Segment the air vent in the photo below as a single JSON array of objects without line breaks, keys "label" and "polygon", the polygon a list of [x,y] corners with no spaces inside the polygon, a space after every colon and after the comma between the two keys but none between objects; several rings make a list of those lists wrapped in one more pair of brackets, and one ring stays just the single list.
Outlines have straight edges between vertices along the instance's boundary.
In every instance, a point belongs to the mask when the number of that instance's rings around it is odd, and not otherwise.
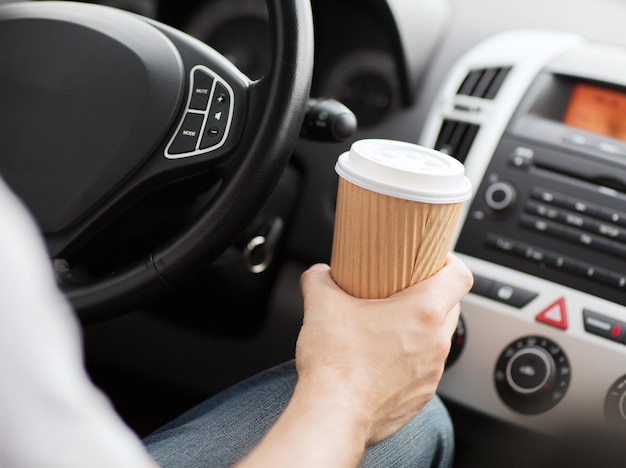
[{"label": "air vent", "polygon": [[470,123],[446,119],[443,123],[435,147],[435,149],[450,155],[462,162],[464,162],[479,129],[478,125]]},{"label": "air vent", "polygon": [[457,94],[464,95],[486,99],[494,99],[509,72],[512,67],[496,67],[494,68],[488,68],[472,70],[467,76],[460,87]]}]

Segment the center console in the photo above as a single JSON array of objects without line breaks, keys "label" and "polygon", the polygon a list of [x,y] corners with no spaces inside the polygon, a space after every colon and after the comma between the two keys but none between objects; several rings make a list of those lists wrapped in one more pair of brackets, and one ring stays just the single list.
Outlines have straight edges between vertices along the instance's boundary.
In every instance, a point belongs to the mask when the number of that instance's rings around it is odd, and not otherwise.
[{"label": "center console", "polygon": [[466,206],[455,237],[454,250],[468,265],[475,275],[475,287],[462,303],[462,339],[455,340],[453,354],[440,386],[440,394],[453,401],[514,424],[553,434],[576,425],[626,427],[626,209],[626,50],[588,42],[576,35],[522,30],[493,37],[467,53],[450,72],[429,115],[419,143],[450,153],[465,163],[467,174],[474,186],[474,197]]}]

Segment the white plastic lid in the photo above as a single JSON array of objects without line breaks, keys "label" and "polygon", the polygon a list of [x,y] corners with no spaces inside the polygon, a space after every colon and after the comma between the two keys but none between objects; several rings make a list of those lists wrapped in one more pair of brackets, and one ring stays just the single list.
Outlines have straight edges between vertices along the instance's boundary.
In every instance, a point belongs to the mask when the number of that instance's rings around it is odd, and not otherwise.
[{"label": "white plastic lid", "polygon": [[464,165],[454,158],[441,152],[413,144],[399,141],[375,139],[367,139],[354,142],[349,152],[343,153],[336,163],[335,170],[341,177],[354,184],[366,189],[389,196],[415,201],[437,204],[459,203],[468,200],[472,194],[471,182],[466,178]]}]

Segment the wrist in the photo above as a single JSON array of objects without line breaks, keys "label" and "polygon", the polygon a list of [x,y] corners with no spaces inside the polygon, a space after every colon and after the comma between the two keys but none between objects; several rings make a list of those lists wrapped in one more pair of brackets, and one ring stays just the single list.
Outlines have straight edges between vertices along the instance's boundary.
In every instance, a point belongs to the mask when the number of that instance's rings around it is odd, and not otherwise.
[{"label": "wrist", "polygon": [[[364,451],[370,434],[370,421],[355,395],[335,380],[314,380],[300,379],[297,385],[292,399],[287,410],[293,410],[293,414],[304,417],[308,424],[307,432],[315,436],[309,429],[314,427],[318,437],[323,438],[326,446],[335,448],[338,455],[345,456],[345,466],[356,466]],[[343,464],[321,464],[317,466],[343,466]]]},{"label": "wrist", "polygon": [[346,384],[344,379],[327,375],[324,379],[319,378],[313,379],[299,378],[294,394],[293,403],[304,408],[308,408],[312,411],[323,411],[327,417],[332,417],[336,426],[342,428],[353,440],[357,440],[365,445],[367,441],[371,423],[365,402],[364,392],[355,391]]},{"label": "wrist", "polygon": [[239,466],[243,468],[248,466],[253,467],[297,466],[303,468],[323,466],[333,468],[354,467],[358,465],[366,447],[369,421],[363,417],[364,413],[346,389],[336,384],[334,380],[304,379],[299,380],[288,406],[261,443]]}]

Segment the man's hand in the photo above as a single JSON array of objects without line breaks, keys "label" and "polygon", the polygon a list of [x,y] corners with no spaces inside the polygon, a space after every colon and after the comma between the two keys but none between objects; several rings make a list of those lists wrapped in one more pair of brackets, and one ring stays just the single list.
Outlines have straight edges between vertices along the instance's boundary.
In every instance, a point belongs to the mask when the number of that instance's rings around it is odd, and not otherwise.
[{"label": "man's hand", "polygon": [[445,266],[434,276],[384,300],[362,300],[348,295],[337,286],[331,278],[328,266],[316,264],[302,275],[301,284],[304,297],[304,323],[297,343],[296,360],[299,376],[299,386],[310,386],[333,394],[333,399],[343,395],[363,428],[366,443],[374,443],[385,438],[397,430],[412,417],[433,397],[441,377],[459,315],[458,301],[469,291],[473,282],[472,273],[455,257],[450,255]]}]

